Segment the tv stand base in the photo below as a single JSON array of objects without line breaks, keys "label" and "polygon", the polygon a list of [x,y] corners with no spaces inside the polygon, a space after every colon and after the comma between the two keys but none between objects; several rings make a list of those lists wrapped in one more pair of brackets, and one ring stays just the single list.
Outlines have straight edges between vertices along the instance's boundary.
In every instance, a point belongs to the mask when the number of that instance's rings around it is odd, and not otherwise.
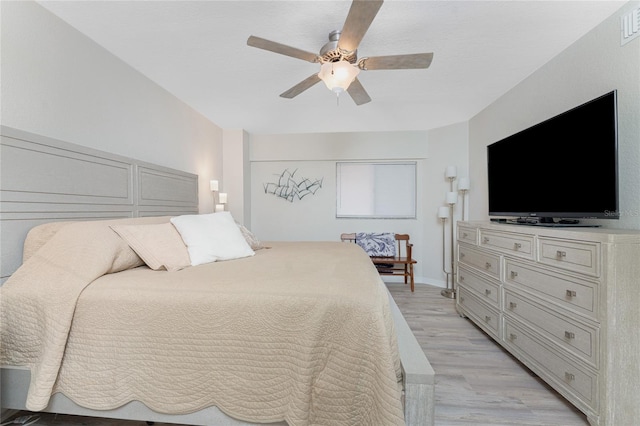
[{"label": "tv stand base", "polygon": [[500,223],[534,226],[549,227],[579,227],[592,228],[601,227],[601,225],[589,224],[582,224],[579,220],[567,219],[561,219],[556,222],[553,218],[547,217],[543,217],[539,218],[520,218],[508,220]]}]

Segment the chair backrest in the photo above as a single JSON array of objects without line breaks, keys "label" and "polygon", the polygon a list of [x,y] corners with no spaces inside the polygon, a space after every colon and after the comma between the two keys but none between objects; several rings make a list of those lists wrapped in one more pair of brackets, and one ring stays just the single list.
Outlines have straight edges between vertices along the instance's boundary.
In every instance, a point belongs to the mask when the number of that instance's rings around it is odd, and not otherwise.
[{"label": "chair backrest", "polygon": [[342,233],[341,236],[341,241],[344,242],[351,242],[355,243],[356,241],[356,233]]},{"label": "chair backrest", "polygon": [[395,238],[398,244],[397,255],[399,257],[406,257],[408,260],[411,259],[411,249],[412,245],[410,243],[410,238],[408,234],[395,234]]}]

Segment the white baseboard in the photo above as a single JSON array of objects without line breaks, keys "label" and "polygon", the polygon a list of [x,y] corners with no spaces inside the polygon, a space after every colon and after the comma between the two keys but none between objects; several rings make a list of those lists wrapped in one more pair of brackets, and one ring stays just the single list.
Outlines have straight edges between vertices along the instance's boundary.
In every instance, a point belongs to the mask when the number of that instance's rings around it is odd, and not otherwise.
[{"label": "white baseboard", "polygon": [[[446,288],[446,282],[441,280],[432,279],[432,278],[414,276],[414,281],[416,285],[426,284],[441,288]],[[404,277],[384,276],[383,279],[384,282],[395,283],[404,283]]]}]

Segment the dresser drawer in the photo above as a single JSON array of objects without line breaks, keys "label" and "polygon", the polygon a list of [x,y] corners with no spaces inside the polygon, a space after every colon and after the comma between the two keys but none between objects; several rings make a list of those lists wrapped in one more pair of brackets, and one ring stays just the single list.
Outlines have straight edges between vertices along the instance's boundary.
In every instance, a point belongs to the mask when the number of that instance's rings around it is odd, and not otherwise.
[{"label": "dresser drawer", "polygon": [[505,258],[505,283],[534,293],[538,297],[549,300],[562,308],[583,314],[592,319],[598,319],[598,283],[553,272]]},{"label": "dresser drawer", "polygon": [[465,245],[461,244],[458,247],[458,259],[460,263],[473,267],[483,272],[496,279],[500,280],[500,256],[485,252],[479,251]]},{"label": "dresser drawer", "polygon": [[558,312],[526,299],[505,289],[505,312],[516,317],[522,321],[529,324],[565,350],[581,358],[594,367],[598,369],[598,355],[599,331],[598,327],[592,326],[572,320]]},{"label": "dresser drawer", "polygon": [[499,312],[481,302],[466,289],[463,287],[458,287],[458,302],[462,307],[466,314],[475,320],[473,321],[496,339],[501,335],[500,330],[501,321]]},{"label": "dresser drawer", "polygon": [[506,346],[512,349],[523,361],[527,365],[550,384],[570,401],[579,407],[583,407],[597,412],[598,406],[598,382],[597,375],[585,367],[581,367],[576,361],[571,361],[552,348],[541,339],[528,332],[524,328],[505,318],[504,331],[504,339]]},{"label": "dresser drawer", "polygon": [[462,226],[458,226],[457,238],[459,241],[463,241],[477,246],[477,235],[478,233],[476,228],[470,228]]},{"label": "dresser drawer", "polygon": [[593,242],[587,242],[539,237],[538,262],[562,269],[581,273],[597,277],[600,277],[600,244]]},{"label": "dresser drawer", "polygon": [[480,232],[480,237],[479,242],[480,246],[485,247],[511,255],[532,260],[534,259],[534,236],[532,235],[486,230],[482,229]]},{"label": "dresser drawer", "polygon": [[464,287],[489,304],[499,309],[500,307],[500,285],[480,276],[465,268],[460,266],[458,270],[458,283],[460,287]]}]

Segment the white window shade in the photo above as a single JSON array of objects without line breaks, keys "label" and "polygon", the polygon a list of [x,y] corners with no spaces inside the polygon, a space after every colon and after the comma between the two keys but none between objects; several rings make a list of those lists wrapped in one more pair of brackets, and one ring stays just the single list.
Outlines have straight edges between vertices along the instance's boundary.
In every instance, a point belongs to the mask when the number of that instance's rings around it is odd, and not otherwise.
[{"label": "white window shade", "polygon": [[336,166],[337,176],[337,203],[336,216],[340,218],[356,217],[361,218],[416,218],[416,162],[373,163],[369,162],[338,162]]}]

